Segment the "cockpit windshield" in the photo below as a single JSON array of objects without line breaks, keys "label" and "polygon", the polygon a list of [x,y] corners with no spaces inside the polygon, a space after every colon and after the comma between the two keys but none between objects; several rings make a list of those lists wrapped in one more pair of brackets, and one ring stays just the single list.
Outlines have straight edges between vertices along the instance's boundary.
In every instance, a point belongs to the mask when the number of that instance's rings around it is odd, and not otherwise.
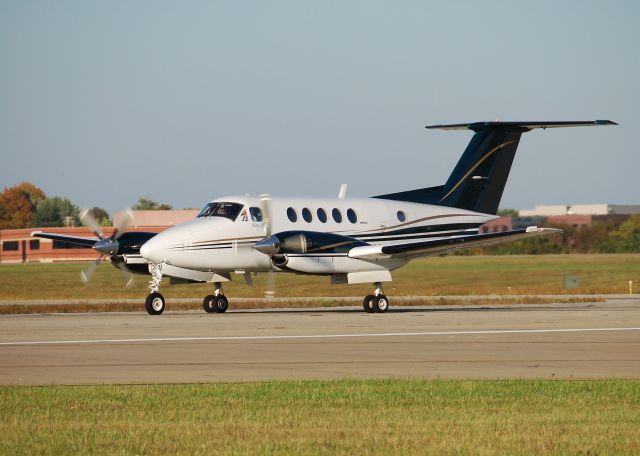
[{"label": "cockpit windshield", "polygon": [[197,218],[214,217],[222,217],[227,218],[231,220],[235,220],[240,212],[243,206],[242,204],[227,202],[213,202],[207,204],[197,216]]}]

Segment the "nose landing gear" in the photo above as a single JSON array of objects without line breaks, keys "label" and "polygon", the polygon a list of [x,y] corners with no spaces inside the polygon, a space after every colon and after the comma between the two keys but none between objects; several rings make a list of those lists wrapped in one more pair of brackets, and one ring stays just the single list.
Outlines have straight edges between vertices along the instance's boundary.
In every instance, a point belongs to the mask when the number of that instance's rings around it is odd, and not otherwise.
[{"label": "nose landing gear", "polygon": [[368,295],[364,298],[363,303],[363,309],[368,313],[385,313],[389,307],[389,303],[388,299],[384,294],[381,282],[374,283],[375,290],[373,295]]},{"label": "nose landing gear", "polygon": [[163,313],[166,304],[165,299],[162,294],[159,293],[159,286],[162,280],[162,264],[157,264],[149,263],[149,270],[151,277],[149,284],[149,288],[151,292],[147,297],[145,301],[145,309],[149,315],[159,315]]},{"label": "nose landing gear", "polygon": [[206,296],[203,301],[203,306],[204,310],[208,313],[223,313],[227,311],[228,305],[228,301],[224,294],[222,287],[220,282],[214,282],[214,294]]}]

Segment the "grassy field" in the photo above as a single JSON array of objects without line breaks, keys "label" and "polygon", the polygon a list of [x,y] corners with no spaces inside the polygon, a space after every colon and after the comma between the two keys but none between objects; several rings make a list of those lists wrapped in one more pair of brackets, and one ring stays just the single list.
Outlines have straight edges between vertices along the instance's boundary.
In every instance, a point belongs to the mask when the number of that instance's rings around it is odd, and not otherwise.
[{"label": "grassy field", "polygon": [[[435,295],[538,294],[555,294],[628,293],[628,281],[633,280],[636,288],[640,290],[640,254],[621,255],[581,255],[440,257],[417,260],[393,273],[394,281],[385,285],[385,291],[388,296]],[[88,263],[70,263],[0,265],[0,300],[127,298],[142,299],[147,293],[147,276],[137,276],[133,288],[126,289],[119,271],[107,264],[101,265],[89,285],[83,285],[79,279],[79,273]],[[311,296],[352,296],[361,297],[371,292],[370,285],[329,285],[329,278],[277,274],[277,297]],[[241,276],[234,275],[234,281],[225,285],[225,292],[229,297],[263,297],[266,275],[255,277],[255,286],[247,288]],[[203,297],[211,291],[211,285],[181,285],[169,286],[166,279],[160,289],[168,299],[175,297]],[[564,289],[564,276],[576,276],[581,283],[578,288]]]},{"label": "grassy field", "polygon": [[0,388],[0,454],[424,454],[640,454],[640,382],[619,380],[605,381],[434,381],[342,380],[336,381],[283,382],[228,384],[17,387]]}]

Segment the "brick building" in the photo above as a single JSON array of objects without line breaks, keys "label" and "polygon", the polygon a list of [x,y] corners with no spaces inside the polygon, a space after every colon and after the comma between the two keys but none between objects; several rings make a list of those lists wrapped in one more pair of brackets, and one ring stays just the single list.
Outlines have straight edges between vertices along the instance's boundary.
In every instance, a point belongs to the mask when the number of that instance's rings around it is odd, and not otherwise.
[{"label": "brick building", "polygon": [[[50,262],[89,260],[95,260],[99,254],[94,249],[54,240],[30,237],[33,231],[43,231],[60,234],[96,238],[89,228],[66,228],[53,227],[49,228],[36,228],[5,230],[0,230],[0,263]],[[126,231],[144,231],[159,232],[166,227],[134,227]],[[113,228],[107,227],[102,229],[105,237],[113,234]]]},{"label": "brick building", "polygon": [[[59,227],[51,227],[47,228],[33,228],[6,230],[0,230],[0,263],[46,262],[65,261],[92,260],[99,256],[93,249],[58,241],[31,237],[32,231],[44,231],[54,233],[92,238],[96,236],[86,227],[63,228]],[[146,210],[144,211],[133,211],[134,221],[127,231],[160,232],[167,228],[192,219],[198,214],[199,210]],[[118,212],[113,215],[114,224],[118,224],[123,216],[124,212]],[[114,232],[112,227],[102,228],[105,237],[109,236]]]}]

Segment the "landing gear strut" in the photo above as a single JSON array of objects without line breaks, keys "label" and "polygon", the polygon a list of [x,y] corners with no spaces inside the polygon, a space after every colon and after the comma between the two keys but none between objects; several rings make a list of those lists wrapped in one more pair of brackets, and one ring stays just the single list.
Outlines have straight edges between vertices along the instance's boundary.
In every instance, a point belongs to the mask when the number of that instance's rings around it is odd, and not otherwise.
[{"label": "landing gear strut", "polygon": [[165,298],[158,292],[160,284],[162,280],[162,264],[155,264],[151,263],[149,266],[149,271],[151,274],[151,278],[149,284],[149,288],[151,292],[147,297],[145,301],[145,308],[148,314],[153,315],[158,315],[162,314],[165,308]]},{"label": "landing gear strut", "polygon": [[364,298],[363,303],[363,309],[368,313],[384,313],[388,310],[389,306],[389,302],[383,291],[381,282],[375,282],[374,284],[375,290],[373,295],[368,295]]},{"label": "landing gear strut", "polygon": [[227,311],[228,305],[228,301],[224,294],[221,283],[216,281],[214,284],[214,294],[206,296],[203,301],[203,306],[204,310],[208,313],[223,313]]}]

